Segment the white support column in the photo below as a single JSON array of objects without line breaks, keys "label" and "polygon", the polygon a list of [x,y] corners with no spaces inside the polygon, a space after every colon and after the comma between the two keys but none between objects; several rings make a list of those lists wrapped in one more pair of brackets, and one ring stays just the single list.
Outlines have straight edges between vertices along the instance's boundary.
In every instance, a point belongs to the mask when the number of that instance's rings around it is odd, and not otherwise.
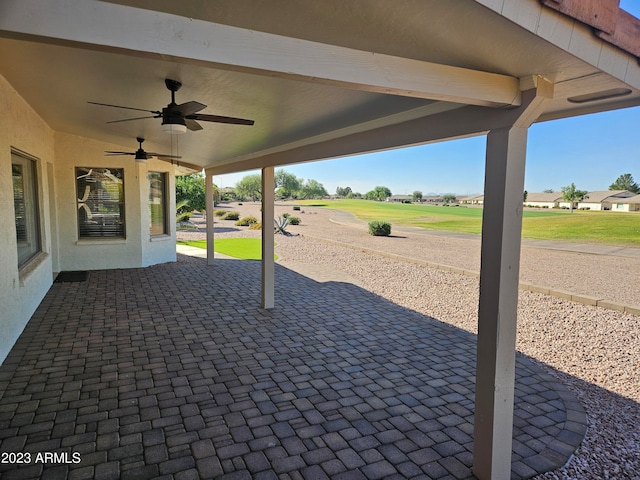
[{"label": "white support column", "polygon": [[205,194],[206,198],[205,202],[206,210],[206,235],[207,257],[207,265],[213,265],[214,261],[214,216],[213,212],[214,208],[213,187],[213,180],[212,175],[207,172],[205,175]]},{"label": "white support column", "polygon": [[274,204],[275,200],[274,185],[274,167],[266,167],[262,169],[262,299],[261,304],[262,308],[269,309],[274,308],[275,300],[274,288],[275,276],[274,247]]},{"label": "white support column", "polygon": [[515,128],[490,131],[487,140],[484,207],[482,237],[479,317],[477,349],[474,444],[474,472],[481,480],[510,478],[511,465],[515,364],[516,314],[517,308],[522,216],[527,128]]},{"label": "white support column", "polygon": [[477,348],[473,467],[474,474],[481,480],[511,478],[511,463],[515,374],[515,352],[520,254],[526,150],[528,128],[541,112],[546,100],[554,94],[552,84],[537,78],[535,88],[523,93],[524,101],[518,115],[509,125],[491,130],[487,137],[482,235],[479,310]]}]

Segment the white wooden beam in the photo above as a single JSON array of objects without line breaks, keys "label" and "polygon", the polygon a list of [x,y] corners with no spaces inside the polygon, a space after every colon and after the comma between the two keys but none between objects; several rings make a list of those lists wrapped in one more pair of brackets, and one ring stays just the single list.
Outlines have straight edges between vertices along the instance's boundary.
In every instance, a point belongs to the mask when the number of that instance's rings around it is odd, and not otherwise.
[{"label": "white wooden beam", "polygon": [[0,5],[0,36],[27,36],[51,43],[70,43],[86,48],[108,49],[180,62],[204,62],[213,67],[349,88],[365,91],[493,107],[520,104],[520,91],[515,77],[357,50],[271,34],[153,11],[139,9],[111,3],[81,0],[4,0]]},{"label": "white wooden beam", "polygon": [[211,173],[205,173],[205,194],[206,232],[207,261],[207,265],[213,265],[214,261],[214,212],[213,179]]},{"label": "white wooden beam", "polygon": [[487,138],[481,254],[480,295],[478,318],[473,467],[474,474],[481,480],[511,478],[511,463],[515,374],[515,352],[523,199],[527,135],[529,126],[543,112],[544,104],[552,95],[552,86],[543,80],[536,89],[525,92],[520,113],[511,126],[492,129]]},{"label": "white wooden beam", "polygon": [[275,302],[275,273],[274,250],[274,205],[275,201],[274,182],[274,167],[267,167],[262,169],[262,183],[261,187],[262,191],[262,281],[261,290],[262,294],[261,305],[263,309],[270,309],[274,308]]}]

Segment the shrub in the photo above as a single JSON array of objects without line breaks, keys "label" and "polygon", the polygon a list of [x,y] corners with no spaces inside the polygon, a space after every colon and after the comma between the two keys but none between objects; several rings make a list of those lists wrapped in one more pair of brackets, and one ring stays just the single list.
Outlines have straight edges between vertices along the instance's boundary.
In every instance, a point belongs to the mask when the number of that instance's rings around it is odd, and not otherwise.
[{"label": "shrub", "polygon": [[287,218],[289,222],[290,225],[299,225],[301,221],[299,217],[295,216],[288,216]]},{"label": "shrub", "polygon": [[227,212],[225,210],[219,209],[217,209],[213,212],[215,217],[220,217],[224,216]]},{"label": "shrub", "polygon": [[372,221],[368,223],[369,230],[369,234],[376,236],[389,236],[391,232],[391,226],[388,222],[380,221]]},{"label": "shrub", "polygon": [[223,221],[224,220],[237,220],[241,217],[240,216],[239,212],[235,211],[232,211],[228,212],[221,217]]},{"label": "shrub", "polygon": [[258,220],[253,216],[247,216],[242,218],[235,223],[236,226],[250,226],[256,223],[258,223]]},{"label": "shrub", "polygon": [[262,228],[262,222],[258,222],[253,224],[249,227],[249,230],[261,230]]},{"label": "shrub", "polygon": [[300,211],[301,209],[301,207],[299,206],[294,206],[292,207],[294,211]]},{"label": "shrub", "polygon": [[287,218],[291,215],[290,214],[286,212],[282,214],[282,215],[283,218]]}]

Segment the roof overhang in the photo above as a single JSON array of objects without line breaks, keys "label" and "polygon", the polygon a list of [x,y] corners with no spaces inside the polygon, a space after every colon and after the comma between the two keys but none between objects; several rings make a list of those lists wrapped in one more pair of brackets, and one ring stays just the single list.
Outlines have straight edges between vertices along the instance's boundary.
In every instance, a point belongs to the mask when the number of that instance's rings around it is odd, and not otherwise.
[{"label": "roof overhang", "polygon": [[[149,148],[166,150],[171,145],[193,168],[203,167],[215,174],[335,157],[481,134],[494,127],[494,112],[519,107],[522,92],[534,86],[540,78],[553,85],[553,93],[538,121],[640,105],[640,66],[635,56],[593,34],[592,27],[534,0],[442,2],[435,0],[324,2],[289,0],[258,2],[127,0],[109,2],[78,0],[6,0],[0,4],[0,72],[53,129],[132,148],[136,136],[146,137]],[[204,130],[173,138],[161,132],[159,120],[151,119],[112,123],[105,122],[134,116],[127,111],[90,105],[88,101],[155,110],[165,107],[170,98],[162,80],[173,77],[183,83],[177,103],[194,100],[207,104],[206,113],[255,119],[254,127],[204,123]]]}]

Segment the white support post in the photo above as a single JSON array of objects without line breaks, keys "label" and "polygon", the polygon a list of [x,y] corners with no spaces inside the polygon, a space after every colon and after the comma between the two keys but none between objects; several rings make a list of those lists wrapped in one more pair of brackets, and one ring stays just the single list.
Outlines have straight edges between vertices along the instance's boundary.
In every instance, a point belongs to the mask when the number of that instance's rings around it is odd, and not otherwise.
[{"label": "white support post", "polygon": [[477,349],[474,444],[474,472],[481,480],[510,478],[512,442],[515,363],[516,316],[517,307],[522,216],[527,129],[522,128],[496,130],[489,133],[487,140],[484,206],[482,236],[479,316]]},{"label": "white support post", "polygon": [[206,235],[207,257],[207,265],[214,265],[214,216],[213,212],[214,208],[213,187],[213,180],[212,175],[207,172],[205,175],[205,194],[206,198],[205,202],[206,224]]},{"label": "white support post", "polygon": [[524,180],[528,128],[541,112],[546,100],[553,95],[553,86],[542,79],[537,79],[535,88],[523,93],[523,105],[519,109],[519,114],[510,125],[491,130],[487,137],[481,255],[480,289],[477,349],[474,432],[473,472],[481,480],[511,478],[511,464],[515,375],[515,352]]},{"label": "white support post", "polygon": [[275,300],[274,286],[275,278],[274,245],[274,205],[275,201],[274,184],[274,167],[266,167],[262,169],[262,297],[261,304],[262,308],[267,309],[274,308]]}]

